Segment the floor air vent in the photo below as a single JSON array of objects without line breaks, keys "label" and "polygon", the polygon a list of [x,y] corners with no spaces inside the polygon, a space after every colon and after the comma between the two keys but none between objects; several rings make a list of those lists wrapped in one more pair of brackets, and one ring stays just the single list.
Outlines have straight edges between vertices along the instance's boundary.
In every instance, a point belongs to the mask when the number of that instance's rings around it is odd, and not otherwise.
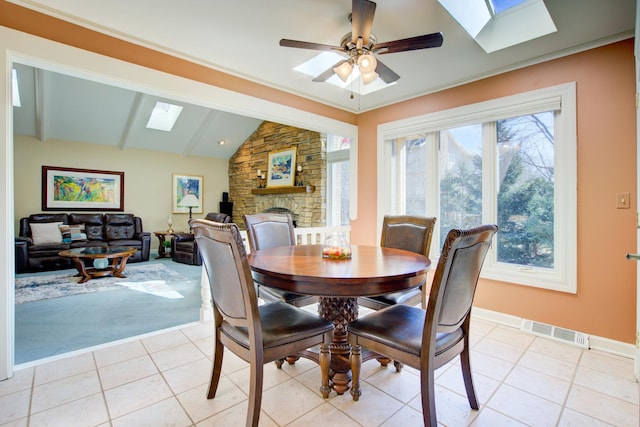
[{"label": "floor air vent", "polygon": [[551,339],[562,342],[575,345],[582,348],[589,349],[589,336],[583,333],[538,322],[530,320],[522,319],[520,330]]}]

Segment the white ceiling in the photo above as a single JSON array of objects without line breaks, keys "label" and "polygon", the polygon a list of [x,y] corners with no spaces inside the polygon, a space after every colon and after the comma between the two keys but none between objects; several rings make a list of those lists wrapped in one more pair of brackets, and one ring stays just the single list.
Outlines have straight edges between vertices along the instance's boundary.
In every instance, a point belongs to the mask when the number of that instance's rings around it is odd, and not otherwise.
[{"label": "white ceiling", "polygon": [[[436,32],[444,33],[443,47],[379,56],[383,62],[401,76],[397,84],[367,95],[350,98],[350,92],[327,83],[315,83],[307,76],[292,69],[316,55],[318,51],[280,47],[278,43],[281,37],[338,46],[342,36],[350,31],[348,16],[351,10],[351,0],[250,0],[238,1],[96,0],[11,0],[17,4],[102,32],[200,63],[232,74],[339,108],[354,112],[365,111],[418,96],[633,36],[635,19],[635,0],[544,0],[558,32],[488,54],[468,35],[436,0],[378,0],[372,32],[382,42]],[[191,155],[211,155],[210,149],[199,149],[199,142],[205,129],[218,129],[221,136],[230,125],[237,126],[241,123],[202,107],[193,106],[195,118],[183,126],[191,128],[191,136],[184,141],[165,135],[151,135],[152,141],[133,130],[124,146],[143,146]],[[102,101],[96,101],[95,110],[119,120],[131,119],[131,105],[138,95],[140,108],[153,100],[145,94],[123,93],[129,100],[127,111],[104,111]],[[122,136],[106,132],[98,143],[123,144]],[[216,157],[230,156],[241,142],[231,141],[231,153]],[[95,96],[117,96],[108,91],[96,91]],[[240,126],[245,130],[257,127],[257,122]],[[82,135],[82,129],[66,129],[71,134]],[[216,135],[213,140],[224,139]],[[85,107],[76,106],[81,112]]]},{"label": "white ceiling", "polygon": [[[256,130],[262,120],[159,97],[143,93],[43,70],[20,64],[14,64],[18,75],[21,106],[13,108],[14,134],[32,136],[44,141],[54,139],[92,143],[114,146],[124,149],[132,148],[167,152],[190,156],[230,158],[241,144]],[[183,110],[171,132],[149,129],[145,126],[157,101],[168,102],[183,106]],[[225,141],[224,145],[218,144],[221,140]]]}]

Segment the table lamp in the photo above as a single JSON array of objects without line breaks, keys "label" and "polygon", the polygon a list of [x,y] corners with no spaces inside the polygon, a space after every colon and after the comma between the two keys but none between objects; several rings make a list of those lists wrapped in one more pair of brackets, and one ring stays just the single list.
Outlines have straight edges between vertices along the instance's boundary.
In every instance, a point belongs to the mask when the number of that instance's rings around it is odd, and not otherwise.
[{"label": "table lamp", "polygon": [[189,220],[193,219],[192,218],[192,208],[200,205],[200,202],[198,198],[194,195],[190,193],[189,193],[179,202],[178,206],[181,207],[188,207],[189,209]]}]

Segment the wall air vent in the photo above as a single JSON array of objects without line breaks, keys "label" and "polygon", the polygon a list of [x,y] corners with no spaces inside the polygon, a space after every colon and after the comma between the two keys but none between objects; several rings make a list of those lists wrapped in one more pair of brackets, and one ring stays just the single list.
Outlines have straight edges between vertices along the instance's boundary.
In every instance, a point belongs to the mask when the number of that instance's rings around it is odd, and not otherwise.
[{"label": "wall air vent", "polygon": [[581,348],[588,349],[589,347],[589,335],[579,332],[542,323],[526,319],[522,319],[520,330],[526,332],[527,332],[554,340],[577,346]]}]

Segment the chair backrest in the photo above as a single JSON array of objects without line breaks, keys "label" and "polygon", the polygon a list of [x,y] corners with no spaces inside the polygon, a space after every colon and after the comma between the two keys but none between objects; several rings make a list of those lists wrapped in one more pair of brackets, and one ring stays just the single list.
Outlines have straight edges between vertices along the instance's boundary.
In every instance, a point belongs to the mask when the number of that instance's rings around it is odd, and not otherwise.
[{"label": "chair backrest", "polygon": [[[222,224],[201,219],[195,219],[190,222],[210,284],[214,310],[214,316],[222,315],[223,320],[234,326],[244,326],[254,330],[261,340],[257,298],[250,269],[237,225],[233,223]],[[216,319],[218,325],[221,319]]]},{"label": "chair backrest", "polygon": [[480,272],[493,237],[498,229],[496,225],[484,225],[466,230],[453,229],[448,232],[435,273],[428,302],[424,333],[429,335],[429,340],[435,340],[436,333],[456,331],[468,320],[471,309]]},{"label": "chair backrest", "polygon": [[402,249],[421,254],[428,258],[429,254],[434,227],[436,222],[436,218],[405,215],[395,215],[397,216],[386,215],[383,220],[381,240],[380,246],[383,247]]},{"label": "chair backrest", "polygon": [[257,250],[281,246],[292,246],[296,244],[294,228],[291,216],[289,214],[273,213],[259,213],[261,214],[244,215],[244,217],[250,249],[252,252]]},{"label": "chair backrest", "polygon": [[231,218],[229,215],[222,213],[211,212],[206,215],[204,219],[210,221],[221,223],[229,223],[231,222]]}]

